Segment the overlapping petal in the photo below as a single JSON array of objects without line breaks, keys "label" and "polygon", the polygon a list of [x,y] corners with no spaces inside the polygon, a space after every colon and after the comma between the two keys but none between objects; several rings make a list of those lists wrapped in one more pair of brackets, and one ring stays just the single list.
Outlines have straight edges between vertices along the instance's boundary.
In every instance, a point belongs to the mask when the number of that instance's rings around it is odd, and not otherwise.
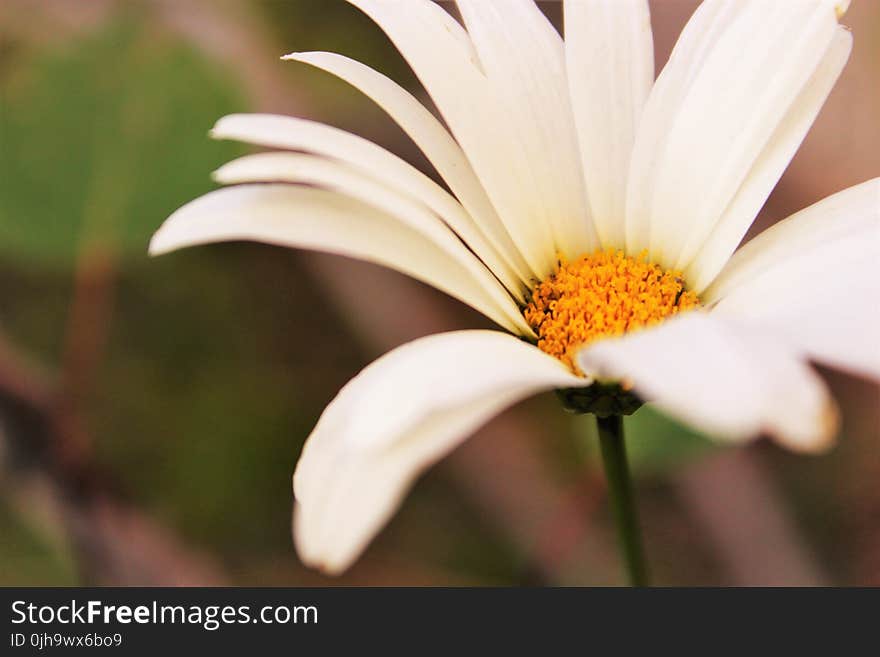
[{"label": "overlapping petal", "polygon": [[732,255],[786,168],[806,135],[846,64],[852,47],[852,36],[845,28],[839,27],[820,64],[791,107],[747,175],[746,179],[692,261],[686,265],[681,260],[679,264],[695,292],[700,293],[707,287]]},{"label": "overlapping petal", "polygon": [[[479,261],[444,224],[423,205],[380,184],[358,171],[340,162],[302,153],[273,152],[245,156],[226,164],[215,173],[215,179],[226,184],[272,182],[284,182],[314,185],[334,190],[381,210],[428,238],[436,247],[458,262],[499,306],[507,309],[515,323],[522,325],[515,306],[508,295],[484,264]],[[522,290],[515,288],[521,301]]]},{"label": "overlapping petal", "polygon": [[769,327],[815,359],[832,366],[880,379],[880,305],[877,300],[880,283],[876,270],[880,257],[880,179],[873,179],[827,198],[778,223],[753,239],[737,252],[703,296],[707,303],[717,303],[716,312],[749,319]]},{"label": "overlapping petal", "polygon": [[[436,183],[402,159],[368,140],[331,126],[299,118],[266,114],[236,114],[224,117],[217,122],[211,133],[215,138],[236,140],[262,146],[311,152],[346,163],[384,184],[390,189],[409,195],[429,208],[462,237],[475,234],[476,228],[472,219],[457,200]],[[504,279],[511,287],[516,288],[516,281]],[[496,273],[504,278],[505,268]]]},{"label": "overlapping petal", "polygon": [[382,74],[361,63],[341,55],[327,52],[292,53],[284,58],[309,64],[335,75],[360,90],[388,113],[422,151],[474,220],[474,224],[460,223],[461,236],[510,289],[520,288],[531,280],[528,268],[491,203],[462,150],[442,124],[410,93]]},{"label": "overlapping petal", "polygon": [[[740,190],[751,183],[749,175],[807,85],[824,60],[838,31],[837,14],[840,3],[827,0],[769,3],[758,0],[706,0],[689,21],[648,98],[635,142],[628,185],[626,228],[628,250],[634,254],[647,247],[650,257],[667,268],[683,268],[692,261]],[[763,191],[768,170],[781,173],[781,166],[758,166],[756,180]],[[797,140],[782,127],[781,149],[786,153]]]},{"label": "overlapping petal", "polygon": [[333,573],[346,569],[393,513],[418,474],[450,451],[480,425],[514,402],[542,390],[590,384],[590,380],[575,376],[557,360],[518,339],[494,331],[462,331],[424,337],[387,353],[352,379],[326,408],[304,448],[294,478],[295,499],[294,530],[297,548],[304,562]]},{"label": "overlapping petal", "polygon": [[563,42],[559,34],[532,0],[508,0],[502,4],[483,0],[456,0],[485,75],[487,88],[492,91],[496,102],[494,121],[503,120],[515,159],[507,163],[508,171],[520,171],[519,179],[511,180],[511,184],[526,185],[529,221],[543,223],[551,228],[556,250],[569,259],[574,259],[598,246],[596,233],[589,214],[569,93]]},{"label": "overlapping petal", "polygon": [[668,321],[657,327],[636,332],[617,339],[602,340],[581,350],[576,358],[580,367],[598,377],[607,377],[628,382],[638,394],[673,416],[709,435],[730,441],[741,441],[768,434],[789,448],[802,451],[816,451],[827,447],[834,436],[837,426],[837,411],[824,384],[798,351],[768,331],[726,317],[694,311]]},{"label": "overlapping petal", "polygon": [[[378,0],[348,0],[370,16],[383,29],[416,73],[471,163],[498,214],[538,281],[553,271],[558,251],[576,257],[595,245],[594,230],[588,217],[566,84],[561,40],[532,3],[518,0],[506,4],[499,21],[484,29],[487,11],[497,18],[499,8],[490,2],[462,3],[461,8],[471,34],[435,3],[425,0],[394,2]],[[564,245],[555,243],[564,232],[572,238]],[[566,140],[551,141],[566,132]]]},{"label": "overlapping petal", "polygon": [[[191,202],[173,213],[154,236],[151,245],[151,253],[158,254],[193,245],[232,240],[252,240],[291,247],[312,249],[354,257],[390,267],[436,287],[480,311],[511,332],[527,335],[531,333],[516,305],[510,297],[497,293],[503,290],[495,279],[487,278],[488,272],[465,266],[461,260],[471,254],[458,242],[461,257],[455,257],[426,235],[386,212],[348,196],[330,190],[281,184],[255,184],[217,190]],[[412,208],[401,206],[400,211],[405,214]]]},{"label": "overlapping petal", "polygon": [[627,181],[633,144],[643,108],[654,80],[653,41],[647,0],[566,0],[564,4],[564,23],[567,75],[579,141],[584,175],[592,217],[603,248],[623,249],[625,245],[624,223]]}]

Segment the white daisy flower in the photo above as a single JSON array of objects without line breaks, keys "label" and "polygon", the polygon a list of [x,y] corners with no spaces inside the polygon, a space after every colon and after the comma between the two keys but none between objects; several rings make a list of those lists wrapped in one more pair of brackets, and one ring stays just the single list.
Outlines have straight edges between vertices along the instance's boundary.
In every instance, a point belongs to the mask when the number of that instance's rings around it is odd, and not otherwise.
[{"label": "white daisy flower", "polygon": [[643,0],[565,0],[563,39],[531,0],[458,0],[464,26],[429,0],[349,0],[377,22],[411,66],[440,112],[445,126],[410,94],[381,73],[336,53],[316,52],[288,55],[346,80],[381,106],[422,150],[450,191],[384,149],[348,132],[302,119],[267,115],[232,115],[219,120],[212,135],[276,149],[234,160],[215,173],[219,182],[233,185],[195,200],[174,213],[152,239],[152,254],[198,244],[243,239],[331,252],[372,261],[411,275],[478,309],[505,331],[457,331],[416,340],[383,356],[355,377],[326,408],[305,446],[294,477],[296,546],[305,562],[336,574],[349,566],[390,517],[417,476],[494,415],[527,396],[556,388],[581,411],[626,412],[635,398],[651,401],[683,422],[724,441],[745,441],[764,434],[795,450],[812,451],[828,447],[838,425],[835,406],[811,361],[880,379],[876,261],[880,258],[880,178],[865,182],[811,206],[736,249],[807,132],[849,57],[852,38],[837,22],[849,3],[830,0],[706,0],[692,16],[656,81],[648,4]]}]

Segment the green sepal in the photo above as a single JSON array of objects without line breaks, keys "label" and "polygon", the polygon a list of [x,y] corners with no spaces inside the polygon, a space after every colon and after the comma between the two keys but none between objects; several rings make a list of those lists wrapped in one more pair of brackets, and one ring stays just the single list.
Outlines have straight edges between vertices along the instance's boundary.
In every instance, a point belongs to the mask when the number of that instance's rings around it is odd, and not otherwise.
[{"label": "green sepal", "polygon": [[643,401],[631,391],[624,390],[619,383],[608,383],[594,382],[591,386],[585,387],[556,389],[556,393],[566,411],[577,414],[593,414],[601,418],[617,415],[631,415],[642,406]]}]

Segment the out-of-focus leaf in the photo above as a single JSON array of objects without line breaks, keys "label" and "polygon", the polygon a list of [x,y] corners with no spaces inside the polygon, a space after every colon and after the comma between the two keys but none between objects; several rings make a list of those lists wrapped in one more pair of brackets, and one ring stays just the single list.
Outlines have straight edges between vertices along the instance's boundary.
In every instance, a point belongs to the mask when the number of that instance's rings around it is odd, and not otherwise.
[{"label": "out-of-focus leaf", "polygon": [[69,554],[63,554],[54,546],[49,545],[42,537],[30,527],[10,508],[5,504],[0,503],[0,535],[3,539],[0,543],[0,581],[5,586],[72,586],[78,583],[74,565]]},{"label": "out-of-focus leaf", "polygon": [[121,21],[60,49],[35,53],[0,81],[0,256],[9,261],[56,268],[69,266],[82,239],[109,242],[131,253],[144,254],[151,234],[166,215],[184,202],[210,188],[209,172],[239,149],[233,145],[213,142],[206,135],[215,118],[243,107],[232,79],[209,66],[198,53],[151,28],[149,20]]},{"label": "out-of-focus leaf", "polygon": [[686,427],[646,404],[634,414],[626,418],[624,425],[628,451],[633,469],[642,472],[651,472],[672,469],[709,451],[716,448],[716,444],[709,441],[705,436]]}]

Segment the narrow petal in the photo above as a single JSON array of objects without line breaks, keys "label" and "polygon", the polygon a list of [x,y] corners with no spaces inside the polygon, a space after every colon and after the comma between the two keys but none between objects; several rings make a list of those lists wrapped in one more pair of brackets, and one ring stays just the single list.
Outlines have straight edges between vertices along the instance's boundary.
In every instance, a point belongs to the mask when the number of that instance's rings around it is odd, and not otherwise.
[{"label": "narrow petal", "polygon": [[545,389],[587,385],[591,381],[571,374],[559,361],[508,335],[490,331],[462,331],[425,337],[396,349],[374,362],[344,387],[322,415],[305,446],[294,476],[295,509],[294,528],[297,550],[305,563],[336,574],[350,566],[398,507],[404,495],[421,472],[448,453],[489,418],[520,399]]},{"label": "narrow petal", "polygon": [[529,282],[530,276],[526,265],[498,216],[462,150],[442,124],[411,94],[386,76],[359,62],[338,54],[326,52],[291,53],[284,58],[309,64],[335,75],[358,89],[386,111],[410,137],[425,155],[475,221],[477,230],[465,225],[466,233],[462,237],[499,277],[511,281],[517,279],[520,285]]},{"label": "narrow petal", "polygon": [[829,0],[769,3],[756,0],[707,0],[691,18],[648,99],[634,147],[627,201],[627,239],[630,249],[648,248],[650,257],[669,269],[689,263],[722,216],[795,101],[820,64],[837,31],[835,4]]},{"label": "narrow petal", "polygon": [[465,153],[511,237],[537,280],[541,280],[552,272],[556,264],[557,252],[550,224],[536,213],[540,202],[528,157],[508,117],[512,107],[505,106],[488,80],[469,34],[444,10],[430,0],[409,0],[405,2],[384,2],[380,0],[347,0],[367,14],[388,36],[415,72]]},{"label": "narrow petal", "polygon": [[723,267],[744,236],[805,137],[847,62],[852,46],[852,35],[842,27],[837,27],[837,33],[817,70],[797,98],[767,144],[725,212],[690,264],[678,263],[679,268],[683,269],[695,292],[702,292]]},{"label": "narrow petal", "polygon": [[579,141],[585,181],[592,217],[603,248],[623,249],[625,245],[624,224],[627,180],[634,139],[644,105],[654,80],[653,40],[647,0],[564,0],[565,47],[569,86]]},{"label": "narrow petal", "polygon": [[[214,127],[212,134],[215,138],[236,140],[269,147],[308,151],[344,162],[364,172],[390,188],[404,193],[425,204],[467,242],[467,236],[474,238],[480,233],[477,226],[458,201],[431,179],[400,158],[366,139],[330,126],[299,118],[264,114],[240,114],[223,117]],[[498,273],[502,277],[505,273],[502,268]],[[514,288],[515,282],[505,279]]]},{"label": "narrow petal", "polygon": [[[284,152],[271,152],[245,156],[224,165],[214,175],[217,181],[226,184],[281,182],[314,185],[337,191],[383,211],[426,237],[441,250],[461,265],[501,307],[507,307],[509,314],[519,314],[507,291],[483,264],[462,243],[451,230],[424,206],[378,183],[344,163],[307,154]],[[515,286],[519,302],[523,300],[520,288]]]},{"label": "narrow petal", "polygon": [[487,80],[499,103],[496,121],[503,117],[510,131],[508,137],[517,147],[515,160],[507,165],[521,168],[528,186],[525,201],[529,203],[531,220],[551,227],[557,251],[573,260],[599,245],[589,213],[568,86],[564,46],[559,34],[532,0],[508,0],[502,4],[481,0],[457,0],[468,33],[472,40]]},{"label": "narrow petal", "polygon": [[706,303],[717,303],[716,312],[749,319],[772,328],[818,361],[856,373],[880,379],[880,304],[880,281],[875,270],[880,257],[880,181],[880,177],[837,193],[776,224],[750,241],[737,252],[703,296]]},{"label": "narrow petal", "polygon": [[383,265],[402,272],[437,288],[475,308],[509,331],[528,336],[530,331],[513,301],[503,307],[463,265],[423,234],[386,213],[353,198],[328,190],[281,184],[240,185],[215,191],[185,205],[170,216],[152,239],[149,251],[155,255],[192,245],[235,240],[251,240],[291,247],[311,249],[353,257]]},{"label": "narrow petal", "polygon": [[578,354],[578,362],[585,371],[631,383],[636,392],[666,412],[699,430],[727,441],[744,441],[765,433],[790,448],[802,451],[816,451],[826,448],[834,437],[837,426],[836,409],[821,379],[804,361],[798,352],[776,338],[751,326],[701,312],[692,312],[651,329],[640,331],[621,338],[601,341],[585,348]]},{"label": "narrow petal", "polygon": [[638,253],[650,247],[652,234],[651,206],[658,168],[661,164],[669,130],[694,78],[700,70],[707,56],[737,11],[736,3],[715,0],[706,0],[699,5],[680,35],[667,62],[652,88],[643,110],[631,156],[627,188],[625,232],[627,247],[631,253]]}]

